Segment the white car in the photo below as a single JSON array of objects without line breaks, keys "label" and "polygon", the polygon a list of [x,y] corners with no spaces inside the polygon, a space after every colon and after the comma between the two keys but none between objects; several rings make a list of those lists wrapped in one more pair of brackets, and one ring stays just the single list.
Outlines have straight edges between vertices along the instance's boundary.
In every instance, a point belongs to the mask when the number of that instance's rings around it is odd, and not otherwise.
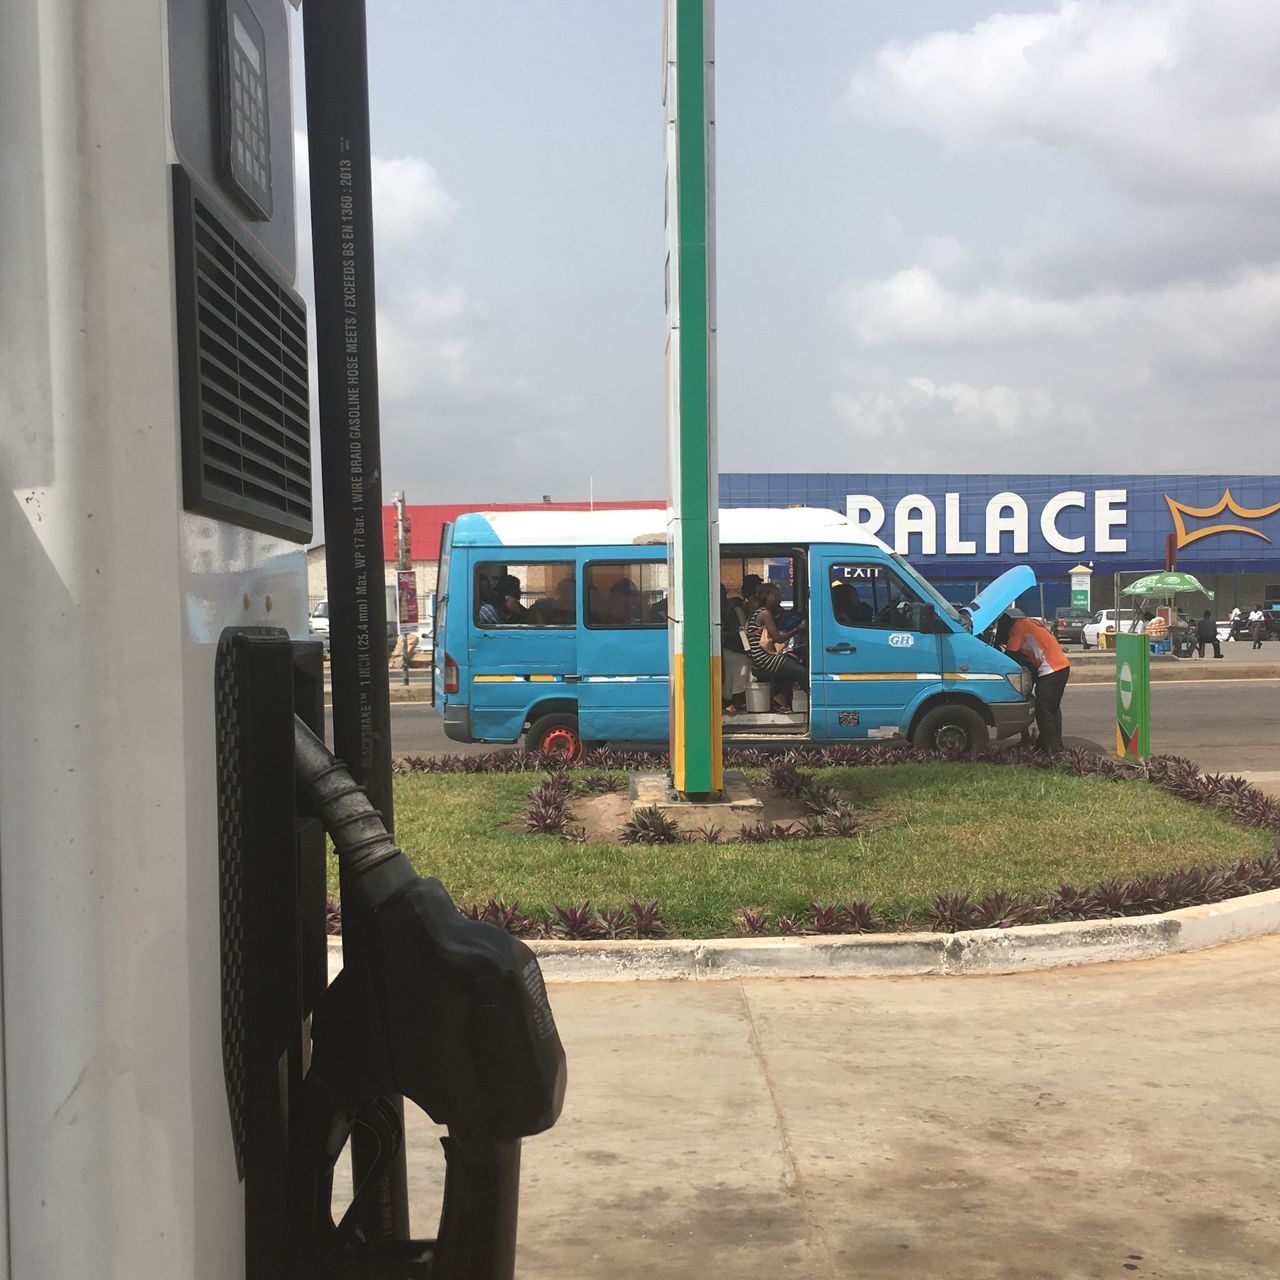
[{"label": "white car", "polygon": [[329,607],[327,599],[319,601],[309,616],[308,621],[309,630],[314,634],[328,637],[330,628]]},{"label": "white car", "polygon": [[417,641],[415,652],[424,654],[433,652],[434,643],[433,622],[429,619],[421,623],[403,625],[400,629],[401,636],[416,635]]},{"label": "white car", "polygon": [[1114,634],[1118,629],[1125,632],[1143,633],[1146,625],[1134,609],[1119,609],[1119,620],[1117,625],[1117,609],[1100,609],[1082,630],[1082,648],[1087,649],[1100,647],[1100,634],[1105,633]]}]

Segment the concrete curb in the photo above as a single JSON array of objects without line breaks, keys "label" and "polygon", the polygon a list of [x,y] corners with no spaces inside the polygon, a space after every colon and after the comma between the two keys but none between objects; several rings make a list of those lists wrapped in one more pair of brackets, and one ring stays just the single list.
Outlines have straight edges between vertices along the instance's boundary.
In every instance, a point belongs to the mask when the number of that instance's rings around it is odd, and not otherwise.
[{"label": "concrete curb", "polygon": [[[646,941],[535,941],[530,944],[538,957],[545,980],[571,982],[635,980],[697,981],[761,977],[798,978],[997,974],[1145,959],[1191,952],[1280,931],[1280,889],[1226,901],[1150,916],[938,934]],[[340,938],[329,939],[330,981],[341,967]]]},{"label": "concrete curb", "polygon": [[[1152,684],[1194,681],[1268,680],[1280,678],[1280,663],[1213,666],[1212,659],[1202,661],[1184,659],[1178,666],[1151,665]],[[1114,659],[1105,663],[1099,661],[1095,666],[1073,661],[1071,683],[1076,685],[1113,684],[1115,679]]]}]

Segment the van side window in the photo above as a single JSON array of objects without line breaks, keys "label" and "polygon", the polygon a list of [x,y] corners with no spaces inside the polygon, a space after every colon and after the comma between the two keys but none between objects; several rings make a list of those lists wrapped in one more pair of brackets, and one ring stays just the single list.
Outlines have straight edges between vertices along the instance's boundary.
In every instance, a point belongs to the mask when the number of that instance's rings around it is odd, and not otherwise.
[{"label": "van side window", "polygon": [[476,625],[485,628],[527,628],[572,627],[576,621],[576,598],[575,567],[572,561],[519,562],[482,562],[476,564],[473,588],[473,617]]},{"label": "van side window", "polygon": [[591,628],[626,628],[667,627],[668,567],[666,561],[644,561],[640,562],[593,562],[586,565],[586,625]]},{"label": "van side window", "polygon": [[880,565],[850,563],[832,565],[828,589],[833,619],[842,626],[902,631],[915,629],[912,607],[924,603],[917,591],[905,582],[890,568]]}]

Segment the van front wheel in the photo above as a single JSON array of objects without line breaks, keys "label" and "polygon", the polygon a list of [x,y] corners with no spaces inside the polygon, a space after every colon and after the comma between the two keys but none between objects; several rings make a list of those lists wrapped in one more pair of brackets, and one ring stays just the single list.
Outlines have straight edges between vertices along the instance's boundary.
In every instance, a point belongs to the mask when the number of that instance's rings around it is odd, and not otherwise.
[{"label": "van front wheel", "polygon": [[960,704],[944,704],[928,711],[920,719],[912,736],[912,744],[920,749],[938,751],[948,755],[973,756],[980,746],[986,746],[989,737],[987,727],[981,715],[970,707]]},{"label": "van front wheel", "polygon": [[577,716],[566,713],[553,713],[541,717],[532,723],[526,735],[525,748],[528,753],[552,756],[567,763],[577,763],[583,758],[584,748],[579,732]]}]

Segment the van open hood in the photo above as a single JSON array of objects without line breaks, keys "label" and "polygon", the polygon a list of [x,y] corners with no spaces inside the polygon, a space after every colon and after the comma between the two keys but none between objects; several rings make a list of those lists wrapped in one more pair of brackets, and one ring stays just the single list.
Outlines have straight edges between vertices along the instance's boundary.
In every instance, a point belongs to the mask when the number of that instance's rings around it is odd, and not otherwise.
[{"label": "van open hood", "polygon": [[978,635],[987,630],[1001,613],[1020,595],[1035,587],[1037,581],[1033,570],[1028,565],[1018,565],[1005,572],[980,593],[965,609],[970,616],[973,634]]}]

